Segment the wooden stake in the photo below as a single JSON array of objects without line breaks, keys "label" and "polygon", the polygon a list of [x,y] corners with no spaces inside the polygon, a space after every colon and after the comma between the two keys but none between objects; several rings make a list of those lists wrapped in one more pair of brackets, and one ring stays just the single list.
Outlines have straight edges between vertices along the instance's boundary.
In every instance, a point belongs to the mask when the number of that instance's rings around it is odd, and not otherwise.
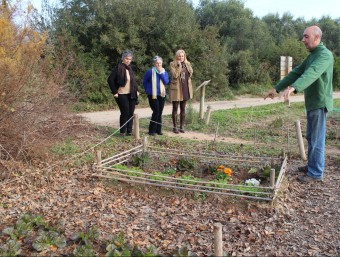
[{"label": "wooden stake", "polygon": [[208,125],[210,121],[210,118],[212,109],[210,105],[207,107],[207,112],[205,124]]},{"label": "wooden stake", "polygon": [[206,85],[208,85],[211,80],[207,80],[209,81],[204,81],[197,89],[196,87],[196,91],[200,89],[201,89],[200,105],[199,112],[199,118],[202,119],[203,119],[203,113],[204,115],[203,111],[204,107],[205,89]]},{"label": "wooden stake", "polygon": [[96,167],[100,173],[101,169],[100,166],[102,162],[101,154],[101,150],[96,150],[96,158],[95,156],[96,160]]},{"label": "wooden stake", "polygon": [[223,256],[223,250],[222,233],[222,224],[220,223],[215,223],[214,226],[214,256],[219,257]]},{"label": "wooden stake", "polygon": [[275,169],[271,169],[270,174],[270,185],[273,189],[275,185]]},{"label": "wooden stake", "polygon": [[298,119],[295,123],[297,136],[298,142],[300,153],[300,155],[303,160],[307,160],[304,147],[303,139],[301,129],[300,121]]},{"label": "wooden stake", "polygon": [[144,154],[147,150],[148,142],[148,138],[146,137],[144,137],[143,148],[143,152]]},{"label": "wooden stake", "polygon": [[134,135],[136,140],[139,140],[140,138],[140,132],[139,123],[139,119],[138,114],[134,114]]}]

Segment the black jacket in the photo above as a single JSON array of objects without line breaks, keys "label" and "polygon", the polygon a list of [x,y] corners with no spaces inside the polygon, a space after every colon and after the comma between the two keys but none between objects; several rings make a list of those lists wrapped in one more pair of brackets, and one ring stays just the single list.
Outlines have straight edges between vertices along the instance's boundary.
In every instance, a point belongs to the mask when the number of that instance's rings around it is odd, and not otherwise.
[{"label": "black jacket", "polygon": [[137,95],[138,87],[136,82],[134,73],[132,69],[131,65],[128,66],[124,64],[120,61],[114,68],[108,78],[107,81],[111,90],[112,94],[117,94],[118,90],[120,87],[124,87],[126,84],[126,70],[128,70],[130,74],[130,88],[131,98],[133,99],[137,99]]}]

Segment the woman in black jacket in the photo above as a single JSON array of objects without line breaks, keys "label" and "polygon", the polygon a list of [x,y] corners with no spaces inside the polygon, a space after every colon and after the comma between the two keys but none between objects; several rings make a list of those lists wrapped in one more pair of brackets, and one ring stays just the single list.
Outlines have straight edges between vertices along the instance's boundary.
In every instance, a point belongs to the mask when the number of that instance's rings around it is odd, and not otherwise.
[{"label": "woman in black jacket", "polygon": [[139,93],[134,73],[131,66],[131,62],[133,57],[133,53],[129,50],[125,50],[122,54],[121,60],[118,63],[114,68],[111,73],[107,80],[114,98],[117,103],[120,110],[120,133],[122,136],[127,135],[132,135],[133,119],[134,112],[138,97]]}]

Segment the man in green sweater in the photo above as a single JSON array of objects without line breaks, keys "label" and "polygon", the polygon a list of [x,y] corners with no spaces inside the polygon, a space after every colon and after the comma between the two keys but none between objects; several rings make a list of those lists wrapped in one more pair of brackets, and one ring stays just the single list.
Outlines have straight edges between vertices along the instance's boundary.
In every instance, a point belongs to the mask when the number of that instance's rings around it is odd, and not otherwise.
[{"label": "man in green sweater", "polygon": [[324,155],[325,149],[326,127],[326,122],[327,112],[333,111],[332,83],[334,59],[333,54],[321,43],[322,32],[320,28],[316,26],[312,26],[305,29],[302,41],[310,53],[303,63],[296,67],[272,89],[268,91],[264,98],[269,97],[273,99],[278,92],[283,91],[284,100],[288,102],[290,94],[304,91],[305,104],[307,115],[307,127],[306,136],[308,143],[308,163],[306,167],[299,167],[299,171],[306,172],[303,176],[297,177],[300,182],[305,183],[323,180],[325,163],[325,159]]}]

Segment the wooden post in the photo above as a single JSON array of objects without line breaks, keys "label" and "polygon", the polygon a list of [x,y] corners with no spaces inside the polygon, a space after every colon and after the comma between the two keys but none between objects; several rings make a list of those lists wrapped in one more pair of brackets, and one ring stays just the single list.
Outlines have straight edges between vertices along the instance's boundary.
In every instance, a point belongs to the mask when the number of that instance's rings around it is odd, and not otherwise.
[{"label": "wooden post", "polygon": [[134,114],[134,135],[136,140],[139,140],[140,138],[140,132],[139,123],[139,119],[138,114]]},{"label": "wooden post", "polygon": [[218,133],[219,126],[219,122],[218,121],[216,128],[214,139],[214,142],[216,140]]},{"label": "wooden post", "polygon": [[218,257],[222,257],[223,255],[223,250],[222,233],[222,224],[220,223],[215,223],[214,226],[214,256]]},{"label": "wooden post", "polygon": [[208,125],[210,121],[210,118],[212,109],[210,105],[207,107],[207,112],[205,124]]},{"label": "wooden post", "polygon": [[[282,80],[285,76],[289,75],[288,74],[292,69],[292,61],[293,63],[292,57],[288,56],[281,56],[280,59],[280,80]],[[285,101],[285,105],[286,103],[290,108],[290,100]]]},{"label": "wooden post", "polygon": [[212,80],[206,80],[208,81],[204,81],[196,90],[196,91],[200,89],[201,89],[200,105],[199,114],[199,118],[202,119],[203,119],[204,113],[204,104],[205,92],[205,88],[207,84],[210,84],[208,83]]},{"label": "wooden post", "polygon": [[307,160],[305,152],[303,140],[302,135],[300,122],[298,119],[295,123],[297,136],[298,142],[300,153],[300,155],[303,160]]},{"label": "wooden post", "polygon": [[204,115],[204,107],[205,91],[205,85],[201,87],[201,95],[200,102],[199,117],[201,119],[203,119]]},{"label": "wooden post", "polygon": [[145,153],[147,151],[148,139],[147,137],[144,137],[143,148],[143,153]]},{"label": "wooden post", "polygon": [[274,188],[275,184],[275,169],[271,169],[270,174],[270,184],[271,188]]},{"label": "wooden post", "polygon": [[98,171],[102,171],[101,170],[100,166],[102,162],[101,154],[101,150],[96,150],[96,158],[95,156],[96,160],[96,164]]},{"label": "wooden post", "polygon": [[281,56],[280,59],[280,79],[282,80],[292,69],[292,57],[288,56]]}]

